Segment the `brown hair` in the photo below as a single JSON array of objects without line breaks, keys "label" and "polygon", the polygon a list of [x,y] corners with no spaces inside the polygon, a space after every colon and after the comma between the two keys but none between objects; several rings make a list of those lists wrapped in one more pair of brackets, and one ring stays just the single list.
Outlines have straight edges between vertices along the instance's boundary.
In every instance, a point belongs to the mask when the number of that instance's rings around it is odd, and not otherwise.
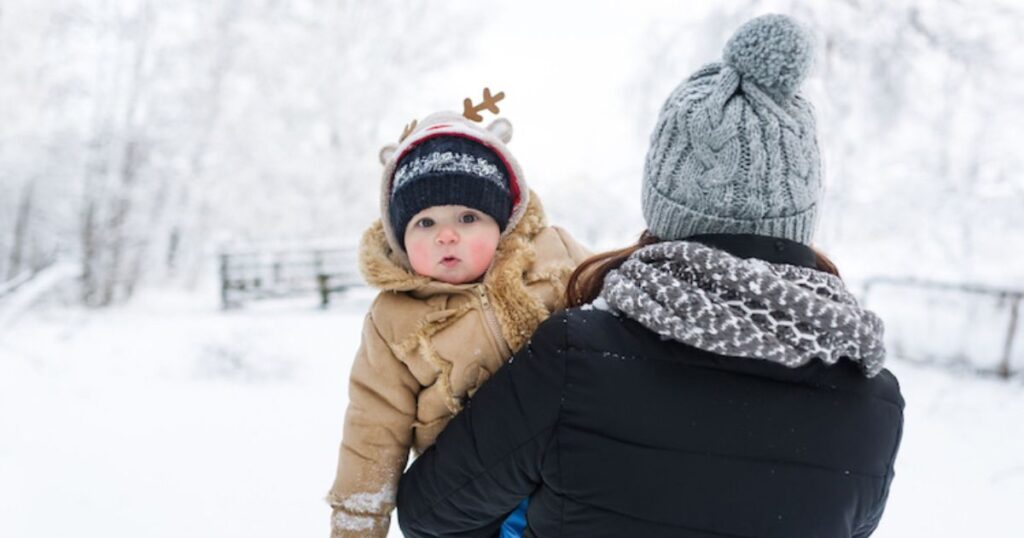
[{"label": "brown hair", "polygon": [[[566,305],[570,308],[587,304],[595,300],[600,294],[605,277],[608,273],[622,265],[628,257],[641,248],[662,241],[657,237],[645,230],[634,244],[623,248],[594,255],[582,262],[571,275],[566,285]],[[817,269],[824,272],[840,277],[839,269],[827,256],[813,248],[815,254]]]}]

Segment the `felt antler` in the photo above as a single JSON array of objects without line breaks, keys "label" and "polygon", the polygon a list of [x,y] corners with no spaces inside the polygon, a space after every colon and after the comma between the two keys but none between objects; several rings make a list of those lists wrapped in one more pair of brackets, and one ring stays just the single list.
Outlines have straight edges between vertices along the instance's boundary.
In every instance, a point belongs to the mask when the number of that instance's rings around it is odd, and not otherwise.
[{"label": "felt antler", "polygon": [[411,133],[415,128],[417,124],[417,120],[415,119],[408,124],[404,127],[402,134],[399,139],[399,143],[405,140]]},{"label": "felt antler", "polygon": [[483,91],[483,101],[478,105],[474,106],[471,99],[467,97],[463,102],[464,106],[463,116],[472,121],[481,122],[483,119],[479,112],[485,110],[489,111],[496,115],[500,112],[497,103],[502,100],[505,96],[504,92],[499,92],[495,95],[491,95],[490,89],[485,87]]}]

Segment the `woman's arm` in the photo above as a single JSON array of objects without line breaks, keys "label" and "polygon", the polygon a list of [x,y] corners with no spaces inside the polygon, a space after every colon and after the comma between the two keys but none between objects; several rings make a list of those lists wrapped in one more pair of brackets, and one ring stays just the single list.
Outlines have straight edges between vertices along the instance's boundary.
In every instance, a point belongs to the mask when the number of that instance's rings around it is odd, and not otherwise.
[{"label": "woman's arm", "polygon": [[449,536],[476,536],[496,531],[502,520],[520,501],[530,495],[542,481],[541,470],[545,454],[554,449],[554,431],[559,415],[566,362],[566,316],[560,312],[542,323],[529,343],[521,350],[482,387],[463,411],[452,420],[433,446],[421,455],[401,479],[398,495],[398,517],[400,526],[406,537]]}]

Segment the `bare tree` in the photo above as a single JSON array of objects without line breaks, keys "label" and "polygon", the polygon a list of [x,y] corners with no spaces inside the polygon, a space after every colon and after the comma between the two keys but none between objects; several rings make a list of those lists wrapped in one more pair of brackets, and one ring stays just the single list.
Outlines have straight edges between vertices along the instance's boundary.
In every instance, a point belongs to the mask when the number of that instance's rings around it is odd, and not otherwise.
[{"label": "bare tree", "polygon": [[29,226],[34,198],[34,182],[30,181],[24,185],[17,211],[13,231],[13,238],[7,270],[7,278],[12,279],[23,270],[23,265],[27,247]]}]

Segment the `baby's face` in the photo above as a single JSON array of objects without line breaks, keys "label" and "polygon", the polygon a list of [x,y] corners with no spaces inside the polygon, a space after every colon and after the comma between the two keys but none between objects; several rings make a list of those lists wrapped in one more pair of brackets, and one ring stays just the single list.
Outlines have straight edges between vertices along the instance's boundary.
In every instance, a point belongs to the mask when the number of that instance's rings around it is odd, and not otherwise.
[{"label": "baby's face", "polygon": [[449,283],[458,284],[476,281],[486,272],[492,261],[500,238],[499,226],[493,218],[483,212],[461,205],[432,206],[416,214],[410,221],[404,233],[405,245],[412,268],[418,274]]}]

